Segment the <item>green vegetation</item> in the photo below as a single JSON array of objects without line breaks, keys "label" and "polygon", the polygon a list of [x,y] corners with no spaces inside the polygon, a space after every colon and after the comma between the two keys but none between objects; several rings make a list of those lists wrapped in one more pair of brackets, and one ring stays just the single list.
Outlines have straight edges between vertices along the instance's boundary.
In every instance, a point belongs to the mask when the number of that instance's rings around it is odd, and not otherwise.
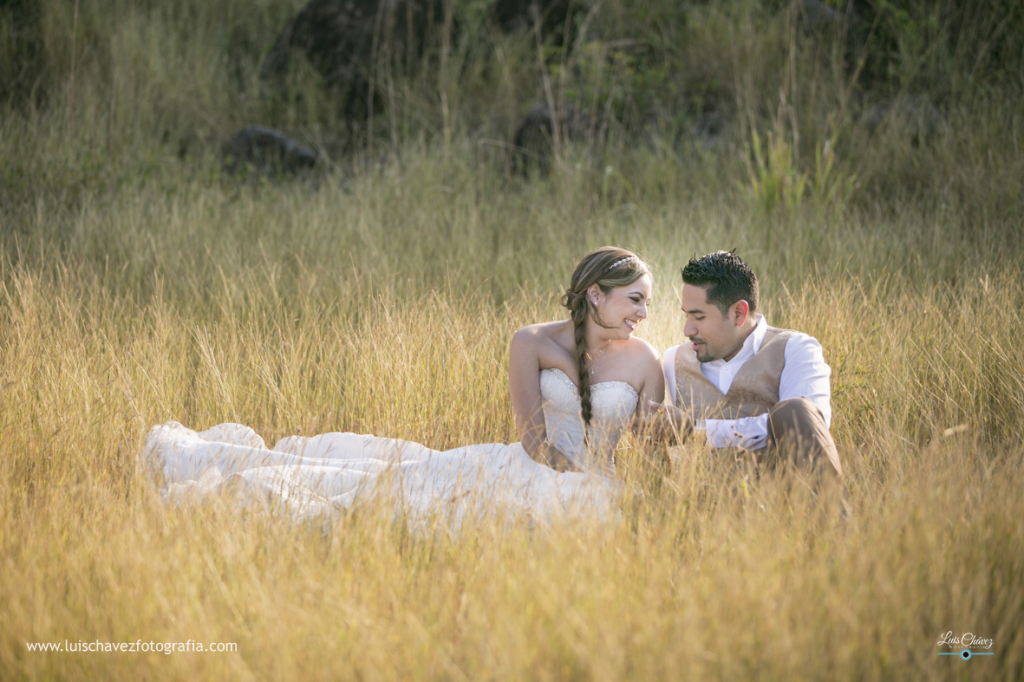
[{"label": "green vegetation", "polygon": [[[1017,350],[1024,327],[1024,114],[1024,8],[1019,1],[876,3],[881,11],[818,33],[785,3],[618,0],[581,4],[564,40],[494,30],[480,1],[453,5],[458,32],[432,46],[418,70],[382,63],[376,122],[344,120],[317,70],[298,60],[281,95],[261,94],[260,65],[300,0],[0,2],[0,669],[11,678],[187,678],[858,679],[1020,679],[1024,666],[1024,365]],[[460,532],[411,534],[383,508],[365,508],[324,530],[296,527],[273,513],[240,514],[225,500],[194,508],[164,505],[136,460],[149,427],[173,419],[197,429],[228,420],[249,424],[269,442],[286,435],[348,430],[411,439],[437,448],[516,439],[506,388],[507,347],[516,327],[562,316],[557,300],[578,257],[607,242],[638,250],[656,270],[655,309],[638,333],[662,350],[680,341],[677,270],[693,253],[735,248],[763,278],[765,312],[773,323],[817,336],[833,369],[834,423],[855,515],[845,524],[769,480],[738,487],[706,468],[707,453],[693,443],[674,472],[653,477],[637,444],[624,444],[622,521],[538,529],[481,520]],[[276,126],[325,155],[321,171],[305,178],[229,177],[220,169],[219,144],[248,123]],[[561,139],[548,175],[524,178],[510,172],[507,146],[527,109],[550,98],[586,114],[585,133]],[[26,641],[237,642],[237,654],[28,653]],[[935,655],[947,630],[994,639],[993,656],[961,661]]]}]

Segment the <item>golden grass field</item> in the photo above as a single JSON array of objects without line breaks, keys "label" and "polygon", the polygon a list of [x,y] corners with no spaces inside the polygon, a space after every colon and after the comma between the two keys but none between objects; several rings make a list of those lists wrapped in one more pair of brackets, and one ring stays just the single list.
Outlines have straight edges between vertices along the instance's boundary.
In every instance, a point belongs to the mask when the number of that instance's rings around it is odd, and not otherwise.
[{"label": "golden grass field", "polygon": [[[0,654],[2,679],[512,679],[1017,680],[1024,676],[1024,319],[1024,172],[1017,91],[985,91],[957,106],[936,144],[918,149],[892,128],[873,135],[849,128],[842,172],[857,180],[850,201],[817,204],[812,190],[795,205],[765,211],[739,153],[676,155],[654,145],[595,159],[587,149],[567,149],[548,178],[513,179],[458,126],[450,139],[421,139],[309,180],[243,182],[220,176],[215,158],[182,159],[148,140],[169,116],[175,126],[220,115],[223,67],[207,61],[208,35],[176,33],[132,14],[112,33],[113,71],[95,54],[54,62],[69,66],[47,109],[4,109],[0,121]],[[286,435],[354,431],[407,439],[439,448],[516,439],[507,389],[507,346],[517,327],[564,316],[557,301],[578,258],[603,243],[634,249],[652,265],[656,279],[653,312],[637,333],[661,351],[682,341],[678,270],[693,254],[734,247],[762,278],[763,309],[771,323],[817,336],[833,371],[833,425],[853,514],[845,520],[769,479],[738,486],[705,466],[710,453],[693,443],[671,473],[652,469],[635,443],[621,446],[624,498],[618,521],[533,528],[521,521],[468,520],[457,533],[440,524],[413,532],[380,501],[312,529],[270,510],[239,513],[227,499],[180,507],[165,503],[138,460],[149,427],[173,419],[197,430],[228,420],[252,426],[269,444]],[[31,652],[28,642],[137,642],[236,643],[233,653]],[[936,643],[948,632],[992,639],[991,655],[960,661]],[[185,76],[163,70],[152,45],[160,42],[186,64]],[[50,9],[52,31],[71,23],[70,9]],[[163,99],[140,85],[145,75],[167,90]],[[127,112],[132,97],[143,103],[137,121]]]},{"label": "golden grass field", "polygon": [[[2,260],[0,378],[3,421],[0,445],[2,668],[17,677],[492,678],[960,678],[1011,679],[1024,663],[1024,513],[1021,432],[1024,386],[1017,355],[1024,285],[1014,267],[976,266],[952,271],[959,283],[921,281],[893,269],[881,275],[776,260],[752,246],[742,250],[762,273],[770,320],[817,336],[833,369],[834,433],[842,454],[854,518],[840,524],[764,485],[743,496],[720,486],[710,498],[698,491],[714,481],[699,463],[674,472],[662,486],[645,486],[641,466],[624,468],[635,496],[618,524],[561,526],[543,532],[482,522],[457,533],[409,534],[377,512],[345,516],[326,532],[295,527],[275,514],[239,516],[228,504],[180,508],[164,504],[135,461],[148,427],[173,418],[197,429],[225,421],[246,422],[270,442],[283,435],[349,430],[410,439],[438,447],[515,439],[506,387],[507,342],[518,325],[560,317],[555,299],[578,254],[605,241],[633,246],[649,257],[657,275],[654,313],[639,331],[660,350],[680,341],[676,268],[693,252],[736,243],[750,224],[716,239],[714,215],[724,223],[730,212],[596,213],[574,234],[561,226],[572,217],[571,198],[511,199],[499,212],[465,174],[449,189],[422,178],[379,176],[347,191],[265,188],[228,198],[217,189],[186,187],[180,197],[147,196],[81,211],[71,224],[78,254],[39,261]],[[237,654],[28,653],[26,641],[134,641],[139,639],[238,643]],[[950,629],[992,638],[995,656],[964,662],[937,656],[937,640]],[[113,241],[111,262],[90,257],[97,240]]]}]

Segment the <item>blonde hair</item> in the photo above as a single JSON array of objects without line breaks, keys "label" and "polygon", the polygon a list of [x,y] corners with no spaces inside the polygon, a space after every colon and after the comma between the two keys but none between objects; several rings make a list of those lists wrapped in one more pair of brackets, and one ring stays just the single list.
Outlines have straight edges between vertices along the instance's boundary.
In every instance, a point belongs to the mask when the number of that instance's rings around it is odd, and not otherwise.
[{"label": "blonde hair", "polygon": [[606,293],[614,288],[631,284],[650,272],[649,267],[635,254],[619,247],[605,246],[590,252],[579,262],[574,270],[569,287],[562,299],[562,305],[569,310],[574,329],[575,350],[578,369],[581,412],[585,428],[585,434],[589,432],[589,427],[592,416],[592,409],[588,362],[588,352],[585,332],[587,319],[591,317],[597,325],[605,327],[596,308],[587,295],[587,290],[595,283]]}]

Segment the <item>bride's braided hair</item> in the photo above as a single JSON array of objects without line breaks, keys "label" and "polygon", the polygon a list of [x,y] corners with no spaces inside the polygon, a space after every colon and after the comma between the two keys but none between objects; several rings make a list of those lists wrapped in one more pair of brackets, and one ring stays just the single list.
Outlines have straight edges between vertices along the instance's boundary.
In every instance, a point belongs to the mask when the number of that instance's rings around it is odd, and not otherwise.
[{"label": "bride's braided hair", "polygon": [[568,309],[573,323],[575,350],[577,363],[581,412],[584,423],[584,433],[588,435],[592,414],[590,375],[588,364],[589,358],[586,337],[586,320],[591,317],[597,325],[607,327],[601,320],[598,310],[590,300],[586,291],[595,283],[606,293],[613,288],[630,284],[650,273],[648,267],[638,256],[627,250],[615,247],[606,246],[591,252],[581,260],[574,270],[570,285],[562,299],[562,305]]}]

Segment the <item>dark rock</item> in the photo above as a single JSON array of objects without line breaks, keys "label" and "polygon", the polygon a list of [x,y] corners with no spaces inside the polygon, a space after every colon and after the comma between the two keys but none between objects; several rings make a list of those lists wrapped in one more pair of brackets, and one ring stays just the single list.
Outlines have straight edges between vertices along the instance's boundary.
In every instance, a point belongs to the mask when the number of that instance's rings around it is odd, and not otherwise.
[{"label": "dark rock", "polygon": [[512,163],[513,171],[522,174],[527,174],[533,170],[544,173],[549,172],[552,160],[556,121],[558,126],[558,138],[560,142],[577,141],[584,137],[588,127],[585,115],[578,112],[570,105],[564,105],[554,117],[547,104],[541,104],[534,107],[527,113],[515,132],[513,140],[513,154]]},{"label": "dark rock", "polygon": [[714,111],[697,115],[693,122],[692,131],[693,140],[701,147],[708,150],[724,148],[727,135],[729,120],[723,113]]},{"label": "dark rock", "polygon": [[[539,20],[542,39],[553,38],[556,44],[561,44],[564,34],[566,21],[569,17],[574,3],[570,0],[496,0],[491,6],[491,15],[499,28],[504,32],[508,33],[519,30],[533,30]],[[576,2],[576,8],[580,9],[580,3]]]},{"label": "dark rock", "polygon": [[796,6],[798,13],[798,17],[804,27],[813,32],[824,32],[838,25],[841,17],[836,11],[819,0],[799,0]]},{"label": "dark rock", "polygon": [[0,0],[0,103],[11,102],[18,105],[30,102],[41,105],[45,99],[47,87],[47,55],[44,43],[41,3],[36,0]]},{"label": "dark rock", "polygon": [[313,168],[317,165],[317,156],[315,152],[278,131],[264,127],[252,126],[241,130],[223,146],[222,153],[225,171],[234,174],[249,166],[258,173],[266,175],[293,174]]},{"label": "dark rock", "polygon": [[944,115],[924,95],[912,95],[897,98],[870,108],[865,114],[864,119],[869,131],[873,134],[887,128],[895,130],[915,147],[930,144],[947,125]]},{"label": "dark rock", "polygon": [[296,53],[303,55],[323,77],[327,86],[337,94],[342,111],[348,118],[365,118],[370,110],[371,99],[379,107],[380,95],[369,92],[372,72],[377,66],[396,68],[411,72],[418,68],[428,45],[433,39],[439,43],[444,26],[444,0],[311,0],[284,28],[264,61],[261,71],[261,80],[274,91],[281,93]]}]

